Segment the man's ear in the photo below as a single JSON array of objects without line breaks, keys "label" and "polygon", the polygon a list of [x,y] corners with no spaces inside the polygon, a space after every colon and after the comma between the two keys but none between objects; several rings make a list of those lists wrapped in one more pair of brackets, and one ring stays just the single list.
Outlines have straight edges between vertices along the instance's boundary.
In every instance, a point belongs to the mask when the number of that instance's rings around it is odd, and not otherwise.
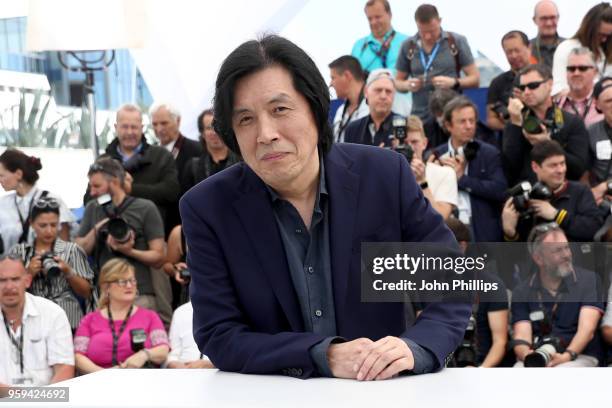
[{"label": "man's ear", "polygon": [[537,173],[541,168],[535,161],[531,161],[531,168],[533,172],[537,174]]}]

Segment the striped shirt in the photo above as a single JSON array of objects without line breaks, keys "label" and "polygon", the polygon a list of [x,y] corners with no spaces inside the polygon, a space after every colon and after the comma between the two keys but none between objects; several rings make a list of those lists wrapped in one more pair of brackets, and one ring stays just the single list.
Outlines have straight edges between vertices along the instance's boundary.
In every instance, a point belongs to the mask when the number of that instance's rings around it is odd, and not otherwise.
[{"label": "striped shirt", "polygon": [[[42,271],[35,276],[30,287],[29,292],[36,296],[41,296],[54,302],[64,309],[68,317],[72,331],[76,330],[83,315],[83,311],[79,302],[63,273],[48,279]],[[58,238],[55,242],[53,253],[69,265],[74,273],[78,276],[87,280],[93,289],[93,284],[94,274],[88,263],[86,254],[77,244],[64,241]],[[13,255],[19,256],[27,267],[30,261],[36,254],[32,245],[22,243],[16,245],[10,249],[9,253]],[[86,303],[89,307],[91,303],[91,299],[86,299]]]}]

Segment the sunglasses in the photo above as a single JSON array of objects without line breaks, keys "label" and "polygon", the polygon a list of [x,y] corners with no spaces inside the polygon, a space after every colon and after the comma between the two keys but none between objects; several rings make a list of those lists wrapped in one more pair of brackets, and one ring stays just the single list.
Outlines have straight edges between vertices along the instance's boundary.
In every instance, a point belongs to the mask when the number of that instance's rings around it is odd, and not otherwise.
[{"label": "sunglasses", "polygon": [[579,65],[575,66],[567,66],[566,69],[567,72],[574,72],[579,71],[584,73],[585,72],[588,70],[593,68],[593,66]]},{"label": "sunglasses", "polygon": [[546,80],[543,80],[539,81],[532,82],[525,84],[521,84],[516,86],[521,92],[528,88],[531,90],[535,90],[536,89],[541,85],[546,82]]},{"label": "sunglasses", "polygon": [[59,204],[55,199],[51,198],[42,198],[37,200],[34,204],[34,207],[41,209],[47,209],[45,208],[53,209],[57,209],[59,208]]}]

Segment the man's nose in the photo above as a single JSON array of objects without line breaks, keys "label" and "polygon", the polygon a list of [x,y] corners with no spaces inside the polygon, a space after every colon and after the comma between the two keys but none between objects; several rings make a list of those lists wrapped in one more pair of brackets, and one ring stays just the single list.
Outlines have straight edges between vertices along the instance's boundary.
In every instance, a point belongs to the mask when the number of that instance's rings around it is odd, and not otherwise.
[{"label": "man's nose", "polygon": [[268,144],[278,139],[278,131],[273,120],[265,115],[264,115],[258,119],[257,136],[257,142],[259,143]]}]

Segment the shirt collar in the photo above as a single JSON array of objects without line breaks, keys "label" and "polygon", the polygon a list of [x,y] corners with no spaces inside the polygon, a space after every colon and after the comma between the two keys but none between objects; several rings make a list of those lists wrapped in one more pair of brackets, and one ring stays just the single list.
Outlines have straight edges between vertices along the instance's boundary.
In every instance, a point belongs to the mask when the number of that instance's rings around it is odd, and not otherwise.
[{"label": "shirt collar", "polygon": [[[574,270],[570,275],[563,277],[560,285],[558,289],[558,293],[563,292],[569,292],[569,287],[577,283],[577,278]],[[540,279],[539,272],[535,272],[531,277],[529,283],[529,287],[536,290],[540,290],[544,288]]]},{"label": "shirt collar", "polygon": [[172,141],[169,143],[165,145],[163,145],[164,148],[170,152],[172,152],[173,149],[175,145],[178,140],[178,137],[177,139]]},{"label": "shirt collar", "polygon": [[145,143],[141,141],[141,142],[136,148],[131,156],[126,156],[122,150],[119,143],[117,145],[117,152],[120,156],[122,160],[124,163],[135,154],[137,154],[141,152],[143,148],[144,144]]},{"label": "shirt collar", "polygon": [[367,41],[368,43],[373,42],[381,44],[384,43],[394,31],[393,27],[391,27],[389,31],[386,32],[384,36],[382,41],[377,40],[371,32],[370,33],[367,38]]},{"label": "shirt collar", "polygon": [[39,315],[40,313],[36,306],[34,299],[34,295],[31,294],[27,292],[25,294],[25,300],[24,309],[22,317],[22,322],[25,321],[28,316],[34,317]]}]

